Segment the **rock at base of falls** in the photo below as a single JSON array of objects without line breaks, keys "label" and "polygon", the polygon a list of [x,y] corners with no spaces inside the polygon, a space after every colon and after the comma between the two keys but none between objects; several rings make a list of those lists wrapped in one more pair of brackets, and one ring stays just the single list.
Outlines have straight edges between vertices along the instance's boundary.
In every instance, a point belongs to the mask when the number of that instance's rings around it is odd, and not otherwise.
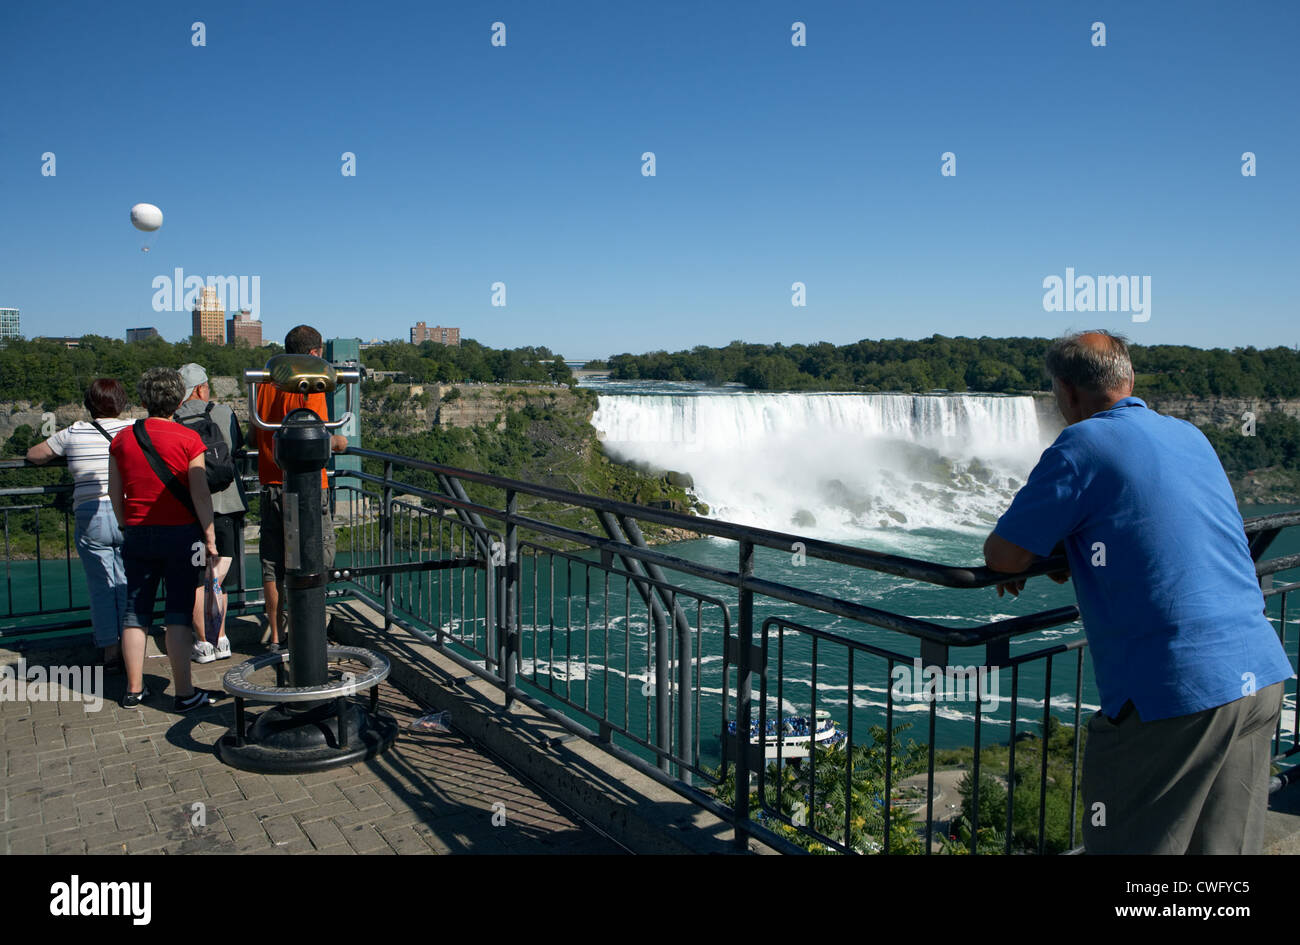
[{"label": "rock at base of falls", "polygon": [[801,527],[815,527],[817,523],[814,515],[809,511],[805,509],[801,509],[796,512],[792,518],[792,524]]}]

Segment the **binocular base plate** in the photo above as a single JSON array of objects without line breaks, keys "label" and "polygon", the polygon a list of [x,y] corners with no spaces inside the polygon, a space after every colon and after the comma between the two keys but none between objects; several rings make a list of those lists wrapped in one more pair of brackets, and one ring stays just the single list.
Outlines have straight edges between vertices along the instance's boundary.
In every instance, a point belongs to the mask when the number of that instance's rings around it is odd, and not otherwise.
[{"label": "binocular base plate", "polygon": [[391,716],[377,710],[370,710],[348,698],[308,706],[284,704],[274,706],[260,713],[246,734],[239,731],[243,705],[237,706],[237,727],[220,738],[216,748],[218,758],[231,767],[263,774],[293,774],[332,769],[372,758],[388,750],[396,740],[397,724]]}]

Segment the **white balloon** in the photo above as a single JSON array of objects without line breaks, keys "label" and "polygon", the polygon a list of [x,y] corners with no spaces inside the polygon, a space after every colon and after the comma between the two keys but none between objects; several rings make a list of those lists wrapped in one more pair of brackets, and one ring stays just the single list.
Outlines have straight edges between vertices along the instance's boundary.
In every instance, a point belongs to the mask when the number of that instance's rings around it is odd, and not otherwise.
[{"label": "white balloon", "polygon": [[139,203],[132,207],[130,213],[131,222],[138,229],[144,231],[154,231],[159,229],[163,222],[163,213],[157,206],[146,203]]}]

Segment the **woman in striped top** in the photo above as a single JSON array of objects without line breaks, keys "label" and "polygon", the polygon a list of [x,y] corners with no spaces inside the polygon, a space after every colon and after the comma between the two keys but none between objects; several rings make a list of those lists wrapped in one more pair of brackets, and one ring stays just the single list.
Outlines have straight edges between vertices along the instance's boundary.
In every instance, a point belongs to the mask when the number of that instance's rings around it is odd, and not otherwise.
[{"label": "woman in striped top", "polygon": [[118,418],[128,402],[123,385],[115,379],[102,378],[93,382],[86,392],[84,403],[92,418],[90,422],[78,421],[27,451],[27,460],[42,465],[56,456],[64,456],[74,481],[75,543],[85,569],[94,640],[104,651],[105,664],[113,670],[121,666],[120,642],[126,606],[126,581],[122,555],[123,535],[117,524],[108,493],[109,445],[115,435],[130,424],[129,420]]}]

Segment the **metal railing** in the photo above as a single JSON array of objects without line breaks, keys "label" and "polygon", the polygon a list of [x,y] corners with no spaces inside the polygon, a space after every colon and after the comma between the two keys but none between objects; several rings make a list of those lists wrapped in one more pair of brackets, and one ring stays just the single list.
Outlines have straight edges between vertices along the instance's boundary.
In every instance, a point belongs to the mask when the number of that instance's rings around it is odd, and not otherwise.
[{"label": "metal railing", "polygon": [[[0,486],[0,504],[18,497],[31,497],[33,502],[0,506],[0,529],[3,533],[4,605],[0,610],[0,641],[17,638],[28,639],[90,628],[91,619],[77,552],[73,546],[75,529],[74,510],[56,504],[63,497],[71,497],[75,486],[68,481],[35,486]],[[262,612],[265,601],[261,582],[249,584],[252,574],[244,533],[241,529],[236,533],[237,552],[222,586],[227,596],[227,613],[246,614]],[[252,499],[257,497],[256,454],[243,449],[234,455],[239,473]],[[39,467],[22,460],[0,460],[0,477],[13,470],[67,468],[63,458],[58,457]],[[49,554],[48,522],[55,520],[55,540],[62,548],[62,556],[52,559]],[[30,535],[35,548],[31,553],[15,551],[16,535]],[[331,597],[346,596],[344,589],[334,588],[328,592]],[[336,472],[328,471],[332,487]]]},{"label": "metal railing", "polygon": [[[764,575],[766,569],[796,553],[854,575],[855,588],[877,573],[949,589],[986,589],[1010,577],[985,568],[952,566],[622,502],[356,447],[364,466],[331,487],[339,536],[334,595],[358,598],[383,615],[384,629],[401,626],[502,692],[502,713],[522,703],[732,824],[738,849],[753,837],[786,852],[1065,852],[1077,848],[1086,648],[1073,605],[963,627],[879,608]],[[1295,511],[1246,521],[1250,547],[1284,646],[1293,655],[1298,641],[1288,636],[1288,596],[1300,582],[1272,585],[1273,576],[1300,566],[1300,555],[1262,559],[1277,534],[1300,523]],[[682,529],[733,543],[734,568],[645,546],[643,523]],[[899,673],[932,666],[950,680],[975,682],[964,701],[907,697]],[[822,707],[837,717],[834,741],[792,759],[785,730],[797,710],[814,730]],[[1294,684],[1273,742],[1279,764],[1300,751]],[[925,742],[905,741],[898,721],[913,717],[927,726]],[[1022,578],[1060,571],[1065,559],[1037,561]],[[959,805],[954,758],[969,775]],[[255,591],[238,604],[250,610],[262,604]],[[0,497],[32,494],[21,489],[0,489]]]},{"label": "metal railing", "polygon": [[[519,700],[729,821],[741,846],[750,835],[783,849],[931,852],[940,826],[958,823],[960,842],[946,836],[939,844],[946,850],[1052,852],[1076,848],[1086,641],[1080,631],[1037,647],[1025,641],[1078,620],[1073,605],[964,627],[875,608],[759,575],[756,551],[764,548],[950,588],[987,588],[1009,577],[983,568],[955,567],[656,509],[364,449],[353,450],[367,462],[358,493],[378,514],[370,553],[395,564],[460,555],[460,568],[403,584],[398,572],[361,587],[357,595],[385,614],[386,624],[407,628],[502,689],[504,712]],[[990,782],[1006,794],[1005,817],[981,824],[987,690],[977,690],[970,715],[971,783],[959,819],[936,810],[937,724],[944,709],[936,699],[921,708],[928,731],[918,776],[924,780],[915,811],[895,792],[903,774],[893,673],[914,661],[951,673],[961,650],[978,655],[964,671],[1011,694],[995,702],[1006,709],[1005,767]],[[800,686],[813,720],[826,682],[847,667],[849,679],[829,683],[848,695],[846,727],[838,754],[814,752],[798,766],[769,763],[762,740],[737,734],[766,727],[793,687]],[[681,528],[735,542],[734,571],[643,545],[638,522]],[[842,764],[846,788],[836,800],[837,833],[821,829],[827,819],[816,812],[819,764]],[[857,677],[873,659],[884,673],[884,702],[863,707],[886,724],[878,733],[858,720]],[[794,618],[799,611],[888,631],[915,649],[868,642]],[[1281,529],[1300,524],[1300,512],[1252,520],[1246,525],[1257,560]],[[575,527],[520,507],[526,501],[587,513],[587,526]],[[795,683],[787,672],[786,652],[810,648],[812,680]],[[1283,609],[1279,632],[1291,652],[1295,642],[1286,638],[1286,584],[1267,592]],[[792,815],[783,795],[787,783],[801,791],[804,817]],[[872,770],[881,772],[881,793],[864,812],[858,796],[873,785]],[[1259,564],[1261,576],[1297,566],[1299,555]],[[1059,571],[1063,557],[1038,561],[1024,577]],[[1295,752],[1293,704],[1285,713],[1294,730],[1280,760]],[[759,618],[758,611],[791,604],[791,613]],[[721,682],[704,676],[709,663],[721,665]],[[1019,721],[1032,715],[1038,733],[1020,731]],[[494,497],[470,500],[465,485]],[[1072,691],[1054,693],[1062,674]],[[756,801],[737,785],[757,785]],[[448,602],[461,606],[452,620]]]}]

